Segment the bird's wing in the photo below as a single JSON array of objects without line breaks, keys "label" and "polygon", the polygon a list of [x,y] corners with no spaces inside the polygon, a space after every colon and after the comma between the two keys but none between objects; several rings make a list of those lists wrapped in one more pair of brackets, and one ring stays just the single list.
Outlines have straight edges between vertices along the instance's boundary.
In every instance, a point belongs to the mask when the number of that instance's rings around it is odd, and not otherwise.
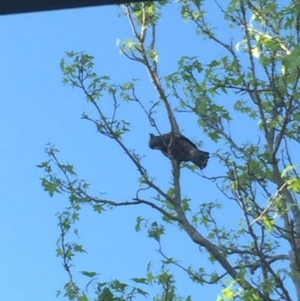
[{"label": "bird's wing", "polygon": [[181,139],[189,144],[193,147],[197,149],[198,149],[196,145],[186,137],[184,135],[180,134],[181,135],[178,135],[180,139]]}]

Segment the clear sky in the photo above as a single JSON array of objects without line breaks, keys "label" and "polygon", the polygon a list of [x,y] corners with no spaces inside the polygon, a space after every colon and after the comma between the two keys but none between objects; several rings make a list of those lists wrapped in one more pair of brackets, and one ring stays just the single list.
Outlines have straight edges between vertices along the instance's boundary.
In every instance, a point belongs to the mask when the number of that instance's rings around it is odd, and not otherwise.
[{"label": "clear sky", "polygon": [[[44,174],[35,166],[48,158],[43,150],[47,142],[53,143],[60,151],[60,159],[74,165],[79,176],[91,183],[91,190],[96,193],[106,192],[108,198],[118,201],[129,200],[135,195],[138,174],[120,149],[108,138],[100,136],[92,125],[80,119],[82,112],[93,112],[80,91],[61,85],[62,76],[59,64],[66,51],[83,51],[96,57],[96,71],[100,74],[110,75],[114,82],[121,83],[134,78],[140,78],[138,92],[147,105],[157,97],[143,67],[128,60],[120,54],[116,44],[117,38],[123,39],[132,35],[126,18],[118,18],[119,7],[111,6],[6,16],[0,16],[1,47],[0,66],[0,131],[1,135],[0,154],[0,178],[1,184],[0,195],[1,209],[0,228],[1,246],[0,250],[1,300],[11,301],[37,300],[50,301],[55,300],[56,290],[60,290],[68,278],[55,252],[59,231],[55,214],[67,205],[67,199],[64,195],[51,198],[44,192],[39,179]],[[141,206],[133,208],[121,208],[98,215],[89,208],[84,208],[79,226],[83,244],[89,253],[78,257],[75,262],[79,270],[94,270],[101,273],[100,281],[118,278],[125,281],[132,277],[144,277],[147,263],[152,260],[158,271],[160,258],[156,251],[157,247],[154,241],[147,239],[146,231],[139,233],[134,232],[136,217],[141,215],[153,222],[158,214]],[[207,41],[195,40],[193,27],[180,19],[178,9],[175,5],[166,9],[165,16],[159,25],[157,42],[161,75],[176,71],[177,61],[183,55],[199,55],[204,62],[223,53],[221,49],[211,48]],[[126,142],[143,155],[145,164],[165,188],[170,178],[170,163],[161,154],[148,149],[148,135],[152,130],[141,110],[133,105],[122,104],[123,115],[133,123],[133,129]],[[179,257],[183,265],[198,263],[203,266],[205,258],[183,233],[178,232],[177,227],[169,228],[163,243],[166,253],[171,257]],[[182,172],[183,194],[192,194],[193,202],[212,201],[221,196],[211,192],[206,181],[187,171]],[[212,152],[218,147],[203,134],[190,114],[179,118],[181,128],[193,141],[204,141],[204,149]],[[214,300],[219,292],[218,287],[189,286],[187,280],[180,276],[178,285],[183,296],[191,294],[204,300]],[[219,166],[216,159],[212,157],[205,172],[209,175],[217,174]],[[162,112],[157,119],[163,131],[170,130]],[[230,38],[232,34],[224,26],[219,29],[221,34]],[[216,27],[220,23],[214,15]]]}]

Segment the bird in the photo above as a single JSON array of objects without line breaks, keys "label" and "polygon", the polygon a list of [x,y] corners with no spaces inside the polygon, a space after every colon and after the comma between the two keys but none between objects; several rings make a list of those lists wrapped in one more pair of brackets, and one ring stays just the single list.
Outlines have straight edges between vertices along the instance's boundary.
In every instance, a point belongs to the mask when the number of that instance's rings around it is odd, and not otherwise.
[{"label": "bird", "polygon": [[205,168],[207,164],[209,157],[209,153],[198,149],[196,145],[186,137],[184,135],[177,133],[173,133],[175,134],[169,133],[163,134],[159,136],[155,136],[154,134],[150,133],[149,147],[152,149],[156,149],[161,151],[168,158],[177,160],[179,162],[187,162],[189,161],[193,163],[198,166],[201,170]]}]

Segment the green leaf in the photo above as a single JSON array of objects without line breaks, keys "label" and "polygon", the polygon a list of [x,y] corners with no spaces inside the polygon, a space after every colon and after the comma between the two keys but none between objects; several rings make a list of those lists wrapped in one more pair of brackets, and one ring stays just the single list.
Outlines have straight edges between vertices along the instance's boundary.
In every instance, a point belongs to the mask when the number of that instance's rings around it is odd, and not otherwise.
[{"label": "green leaf", "polygon": [[172,275],[168,274],[170,273],[164,272],[162,273],[158,276],[159,281],[163,284],[168,284],[172,278]]},{"label": "green leaf", "polygon": [[136,288],[137,292],[142,295],[146,297],[147,296],[149,295],[147,292],[139,288]]},{"label": "green leaf", "polygon": [[266,228],[267,230],[272,231],[274,230],[275,223],[274,219],[271,218],[267,216],[263,216],[262,219],[263,224]]},{"label": "green leaf", "polygon": [[147,278],[149,282],[152,282],[154,279],[155,278],[153,274],[151,273],[153,272],[149,272],[147,275]]},{"label": "green leaf", "polygon": [[60,63],[60,67],[62,71],[63,70],[65,69],[65,62],[63,58]]},{"label": "green leaf", "polygon": [[128,285],[125,283],[123,283],[118,280],[114,280],[111,285],[113,289],[114,288],[116,290],[120,291],[124,291],[125,289]]},{"label": "green leaf", "polygon": [[74,245],[74,249],[76,252],[83,253],[87,253],[83,248],[83,246],[78,244],[76,244]]},{"label": "green leaf", "polygon": [[231,300],[233,299],[234,295],[234,293],[231,288],[227,287],[228,288],[225,288],[222,292],[225,298]]},{"label": "green leaf", "polygon": [[288,185],[287,188],[291,190],[295,193],[300,194],[300,179],[296,179],[288,181]]},{"label": "green leaf", "polygon": [[149,55],[152,60],[157,63],[158,61],[158,54],[156,50],[153,49],[149,51]]},{"label": "green leaf", "polygon": [[217,132],[211,132],[213,133],[209,133],[209,136],[213,141],[217,143],[219,140],[221,138],[219,133]]},{"label": "green leaf", "polygon": [[42,178],[42,186],[43,186],[45,191],[49,192],[49,194],[52,198],[55,192],[60,193],[59,186],[59,184],[54,182],[49,181],[45,178]]},{"label": "green leaf", "polygon": [[160,241],[160,237],[165,233],[164,227],[162,225],[158,225],[157,222],[153,222],[151,225],[150,230],[149,228],[148,233],[149,237],[156,239],[158,241]]},{"label": "green leaf", "polygon": [[292,170],[296,169],[296,166],[295,165],[291,165],[289,166],[288,166],[282,171],[281,176],[283,178]]},{"label": "green leaf", "polygon": [[73,165],[68,165],[70,164],[66,165],[65,166],[65,170],[67,171],[72,175],[76,175],[76,171],[75,173]]},{"label": "green leaf", "polygon": [[182,201],[182,206],[184,211],[191,211],[191,209],[189,204],[191,200],[187,198],[184,198]]},{"label": "green leaf", "polygon": [[110,290],[109,288],[104,288],[98,300],[101,301],[114,301],[114,296]]},{"label": "green leaf", "polygon": [[104,208],[102,205],[94,205],[93,208],[96,212],[100,213],[106,210]]},{"label": "green leaf", "polygon": [[149,282],[147,278],[132,278],[130,279],[136,283],[149,284],[148,282]]},{"label": "green leaf", "polygon": [[88,277],[92,278],[97,275],[97,273],[93,271],[90,272],[86,271],[82,271],[81,274]]},{"label": "green leaf", "polygon": [[209,67],[212,68],[213,68],[220,65],[220,62],[216,60],[214,60],[210,62]]},{"label": "green leaf", "polygon": [[89,300],[85,294],[83,293],[84,294],[77,299],[80,301],[89,301]]},{"label": "green leaf", "polygon": [[50,160],[48,161],[42,162],[41,164],[37,165],[35,165],[39,168],[45,168],[49,166]]},{"label": "green leaf", "polygon": [[175,260],[173,258],[169,258],[166,260],[161,261],[166,264],[171,264],[175,263]]},{"label": "green leaf", "polygon": [[145,219],[139,216],[138,218],[137,216],[137,221],[135,227],[135,231],[138,232],[141,230],[141,225],[142,221],[146,220]]},{"label": "green leaf", "polygon": [[58,257],[63,255],[63,252],[61,248],[57,248],[56,251],[56,253]]}]

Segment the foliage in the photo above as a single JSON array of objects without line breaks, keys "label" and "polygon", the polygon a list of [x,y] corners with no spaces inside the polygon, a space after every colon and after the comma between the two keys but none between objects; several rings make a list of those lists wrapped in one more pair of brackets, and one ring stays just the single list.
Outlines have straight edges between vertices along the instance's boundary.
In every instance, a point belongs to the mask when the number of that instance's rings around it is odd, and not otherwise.
[{"label": "foliage", "polygon": [[[72,165],[60,163],[56,148],[49,145],[47,151],[50,159],[38,166],[46,171],[41,184],[51,197],[58,193],[68,195],[69,205],[66,210],[58,215],[61,233],[58,243],[57,252],[69,277],[64,289],[65,296],[70,300],[132,300],[141,296],[149,298],[148,289],[149,285],[157,284],[158,293],[153,300],[197,300],[192,296],[178,297],[176,277],[168,268],[174,266],[183,271],[189,280],[200,285],[219,284],[222,288],[218,300],[243,300],[247,301],[266,300],[300,300],[300,213],[298,205],[300,182],[298,171],[300,132],[299,70],[300,44],[299,18],[300,4],[296,1],[231,0],[226,7],[215,1],[214,11],[206,11],[207,0],[179,0],[179,5],[182,18],[193,25],[198,38],[222,50],[222,55],[204,63],[201,57],[182,56],[178,62],[178,69],[169,74],[162,74],[158,72],[159,54],[156,44],[157,27],[168,4],[164,1],[127,4],[122,5],[123,15],[129,19],[133,36],[127,40],[117,42],[121,53],[134,63],[142,64],[150,76],[151,82],[158,94],[158,100],[150,106],[139,99],[136,93],[137,80],[120,84],[113,84],[109,76],[96,74],[94,57],[84,53],[68,52],[60,64],[63,74],[63,83],[80,89],[95,110],[96,117],[91,117],[84,112],[82,118],[93,123],[100,134],[113,140],[122,150],[138,171],[139,185],[135,198],[130,201],[116,201],[90,195],[88,182],[79,179]],[[95,297],[88,297],[87,291],[76,284],[72,270],[75,255],[86,251],[80,244],[70,241],[73,232],[79,234],[75,228],[83,205],[94,207],[95,211],[102,214],[108,208],[144,205],[160,214],[162,219],[147,225],[141,216],[137,217],[136,231],[148,226],[148,235],[157,242],[162,260],[161,273],[154,274],[149,265],[145,278],[131,278],[132,285],[117,280],[98,282],[97,272],[85,271],[81,273],[96,282]],[[205,134],[218,148],[213,155],[222,167],[212,176],[197,172],[196,167],[188,164],[180,166],[171,159],[171,172],[172,182],[167,190],[147,170],[141,155],[134,151],[124,142],[126,135],[130,135],[131,121],[117,117],[121,98],[132,106],[138,103],[152,127],[160,134],[162,130],[158,125],[154,109],[161,103],[166,109],[171,133],[178,133],[181,129],[173,113],[195,115],[199,126]],[[191,244],[196,244],[212,266],[212,270],[205,270],[200,266],[184,266],[165,255],[161,245],[167,225],[178,226],[178,231],[184,231],[190,239]],[[191,206],[193,198],[181,196],[182,184],[180,173],[181,168],[189,168],[191,174],[215,185],[216,192],[221,192],[221,202],[203,201],[199,207]],[[230,38],[219,34],[210,20],[216,11],[226,20],[228,29],[239,33],[241,40],[234,44]],[[222,226],[216,213],[229,203],[236,214],[230,218],[236,222],[235,228]],[[108,115],[101,104],[103,100],[110,100],[112,110]],[[237,138],[237,131],[243,131],[244,140]],[[145,198],[142,194],[146,189],[152,197]]]}]

